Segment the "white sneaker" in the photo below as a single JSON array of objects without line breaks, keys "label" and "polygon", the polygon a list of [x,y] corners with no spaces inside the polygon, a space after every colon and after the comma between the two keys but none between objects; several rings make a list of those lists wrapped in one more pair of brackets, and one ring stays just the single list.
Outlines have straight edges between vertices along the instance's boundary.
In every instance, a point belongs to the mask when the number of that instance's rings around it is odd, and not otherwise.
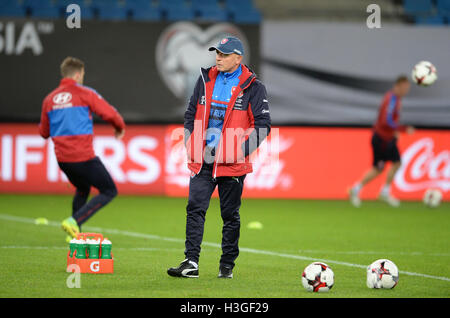
[{"label": "white sneaker", "polygon": [[352,188],[351,187],[348,191],[349,197],[351,204],[355,207],[360,207],[361,205],[361,201],[357,192]]},{"label": "white sneaker", "polygon": [[380,194],[379,197],[380,200],[385,202],[394,207],[399,207],[400,205],[400,201],[389,194]]}]

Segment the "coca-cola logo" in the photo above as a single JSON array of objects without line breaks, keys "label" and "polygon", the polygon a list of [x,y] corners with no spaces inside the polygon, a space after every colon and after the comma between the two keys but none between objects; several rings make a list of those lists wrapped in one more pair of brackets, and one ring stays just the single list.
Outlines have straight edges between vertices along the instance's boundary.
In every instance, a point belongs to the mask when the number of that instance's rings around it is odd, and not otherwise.
[{"label": "coca-cola logo", "polygon": [[402,156],[402,166],[396,175],[395,180],[395,185],[402,191],[407,192],[411,192],[423,190],[430,188],[439,188],[444,192],[450,190],[450,150],[443,150],[439,152],[434,151],[435,145],[432,138],[422,138],[411,145],[405,150]]},{"label": "coca-cola logo", "polygon": [[273,129],[271,132],[271,137],[263,142],[260,146],[257,152],[257,155],[253,163],[253,173],[249,174],[245,180],[247,189],[260,189],[271,190],[277,188],[285,190],[292,188],[293,184],[293,178],[286,170],[288,164],[285,159],[280,158],[280,155],[291,149],[295,142],[294,139],[280,135],[278,129]]}]

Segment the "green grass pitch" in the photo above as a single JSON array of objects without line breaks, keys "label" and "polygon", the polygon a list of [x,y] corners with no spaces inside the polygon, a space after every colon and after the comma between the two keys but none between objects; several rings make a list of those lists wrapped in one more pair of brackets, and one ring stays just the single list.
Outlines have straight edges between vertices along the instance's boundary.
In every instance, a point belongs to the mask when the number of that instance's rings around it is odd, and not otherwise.
[{"label": "green grass pitch", "polygon": [[[70,214],[71,196],[29,195],[11,195],[1,194],[0,199],[0,297],[243,297],[247,298],[271,297],[450,297],[450,203],[444,203],[436,209],[428,209],[419,202],[402,202],[401,208],[392,208],[381,202],[367,201],[358,210],[345,201],[244,199],[241,209],[241,249],[232,280],[217,279],[222,223],[217,199],[212,200],[207,215],[200,264],[200,277],[196,279],[180,279],[169,277],[166,273],[167,268],[178,264],[184,258],[185,214],[186,198],[119,196],[85,224],[83,231],[100,231],[112,241],[115,260],[115,273],[111,275],[81,274],[81,288],[67,288],[66,281],[69,274],[65,270],[68,245],[65,241],[65,235],[59,227],[59,222]],[[365,286],[366,266],[378,258],[387,258],[395,262],[401,271],[399,283],[393,290],[372,290]],[[335,285],[329,293],[309,293],[301,286],[301,271],[314,260],[324,260],[335,272]],[[33,219],[43,216],[50,220],[50,225],[34,225]],[[263,229],[248,229],[246,225],[253,220],[263,223]]]}]

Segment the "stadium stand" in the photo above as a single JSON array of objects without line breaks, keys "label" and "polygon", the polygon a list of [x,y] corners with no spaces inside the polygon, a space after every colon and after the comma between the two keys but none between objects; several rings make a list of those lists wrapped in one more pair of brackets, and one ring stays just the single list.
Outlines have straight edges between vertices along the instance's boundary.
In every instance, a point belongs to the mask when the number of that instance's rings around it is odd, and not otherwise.
[{"label": "stadium stand", "polygon": [[[220,21],[227,21],[244,24],[256,24],[262,22],[262,15],[267,18],[275,20],[280,19],[322,19],[360,20],[362,16],[366,14],[365,8],[372,0],[348,0],[344,1],[326,0],[279,0],[275,1],[255,0],[1,0],[0,5],[0,17],[17,17],[60,18],[67,15],[66,10],[67,4],[74,3],[80,6],[83,18],[88,19],[111,20],[165,21],[191,20],[209,22]],[[384,21],[401,23],[408,22],[438,26],[444,26],[450,24],[450,0],[378,0],[383,12]]]},{"label": "stadium stand", "polygon": [[433,4],[431,0],[419,0],[421,1],[413,0],[404,0],[403,7],[404,5],[404,10],[406,14],[414,16],[421,15],[428,15],[432,13],[433,8]]},{"label": "stadium stand", "polygon": [[84,0],[57,0],[57,4],[64,16],[66,16],[72,12],[67,13],[67,6],[71,4],[76,4],[80,7],[81,15],[83,19],[87,19],[89,20],[94,18],[94,13],[89,2],[87,2]]},{"label": "stadium stand", "polygon": [[450,0],[437,0],[437,8],[439,12],[443,13],[450,14]]},{"label": "stadium stand", "polygon": [[60,10],[55,1],[51,0],[24,0],[24,6],[26,10],[32,17],[47,18],[60,18]]},{"label": "stadium stand", "polygon": [[128,13],[125,6],[125,2],[116,0],[97,0],[92,3],[92,8],[95,14],[99,20],[123,20],[127,19]]},{"label": "stadium stand", "polygon": [[192,0],[191,4],[193,9],[196,16],[199,20],[208,21],[225,21],[229,19],[228,13],[220,3],[216,0]]},{"label": "stadium stand", "polygon": [[16,1],[18,0],[5,0],[0,2],[0,16],[13,17],[24,17],[26,14],[26,9],[21,4]]},{"label": "stadium stand", "polygon": [[80,6],[82,17],[88,19],[111,20],[124,20],[129,19],[141,21],[162,21],[195,20],[211,22],[214,21],[233,21],[237,23],[259,23],[261,20],[261,14],[254,4],[252,0],[94,0],[2,0],[0,3],[0,17],[27,17],[50,18],[52,19],[61,18],[67,15],[66,9],[69,4],[74,3]]},{"label": "stadium stand", "polygon": [[404,12],[407,17],[411,19],[417,24],[422,24],[438,26],[442,26],[449,23],[450,11],[450,0],[419,0],[421,1],[413,0],[403,0],[403,4]]}]

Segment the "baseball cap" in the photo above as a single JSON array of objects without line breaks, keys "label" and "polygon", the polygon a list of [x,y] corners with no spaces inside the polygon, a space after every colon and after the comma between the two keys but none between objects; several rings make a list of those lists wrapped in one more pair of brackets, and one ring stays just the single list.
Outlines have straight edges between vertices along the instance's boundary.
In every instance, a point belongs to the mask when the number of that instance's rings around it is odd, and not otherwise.
[{"label": "baseball cap", "polygon": [[242,43],[237,37],[229,36],[224,38],[217,44],[218,45],[209,48],[209,51],[212,51],[217,50],[225,54],[230,54],[235,53],[239,55],[244,55],[244,49]]}]

